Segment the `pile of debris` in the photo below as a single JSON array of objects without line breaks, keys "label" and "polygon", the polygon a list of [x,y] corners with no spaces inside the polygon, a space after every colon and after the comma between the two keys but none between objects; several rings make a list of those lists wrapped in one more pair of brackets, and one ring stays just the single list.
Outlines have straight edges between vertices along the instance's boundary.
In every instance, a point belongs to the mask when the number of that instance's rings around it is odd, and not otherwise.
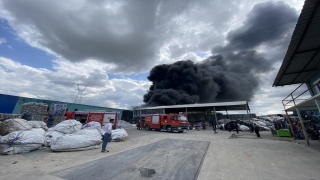
[{"label": "pile of debris", "polygon": [[122,120],[118,120],[117,126],[120,127],[131,127],[136,125],[134,124],[132,124],[126,121]]},{"label": "pile of debris", "polygon": [[65,120],[65,114],[67,110],[67,104],[51,104],[48,113],[48,119],[47,123],[48,127],[51,127],[56,125],[61,122]]}]

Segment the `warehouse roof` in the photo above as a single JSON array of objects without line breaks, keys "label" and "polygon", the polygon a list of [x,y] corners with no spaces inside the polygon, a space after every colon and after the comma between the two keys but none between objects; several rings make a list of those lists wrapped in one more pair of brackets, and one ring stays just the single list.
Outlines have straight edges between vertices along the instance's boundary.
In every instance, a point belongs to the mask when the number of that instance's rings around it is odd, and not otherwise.
[{"label": "warehouse roof", "polygon": [[320,66],[320,38],[319,34],[320,30],[320,0],[309,0],[304,2],[305,3],[292,36],[290,44],[279,71],[274,81],[273,86],[281,86],[300,83],[304,83],[306,79],[310,77]]},{"label": "warehouse roof", "polygon": [[186,109],[186,107],[188,111],[212,111],[214,106],[216,111],[224,111],[229,110],[227,111],[242,110],[250,110],[249,108],[248,101],[237,101],[233,102],[227,102],[207,103],[192,104],[176,105],[160,106],[150,107],[146,107],[135,109],[136,110],[158,109],[165,109],[167,113],[168,112],[184,112]]}]

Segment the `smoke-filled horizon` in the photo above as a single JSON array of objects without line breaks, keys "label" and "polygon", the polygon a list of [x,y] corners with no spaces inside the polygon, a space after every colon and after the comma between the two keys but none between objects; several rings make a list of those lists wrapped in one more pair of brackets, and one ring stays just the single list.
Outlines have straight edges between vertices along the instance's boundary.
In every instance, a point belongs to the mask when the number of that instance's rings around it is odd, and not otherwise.
[{"label": "smoke-filled horizon", "polygon": [[241,52],[222,55],[214,55],[198,63],[188,60],[178,61],[172,64],[164,64],[153,67],[147,79],[152,82],[148,92],[144,96],[145,105],[150,106],[170,105],[219,102],[233,101],[250,100],[252,97],[259,84],[259,74],[267,72],[272,69],[270,63],[255,51],[239,51]]}]

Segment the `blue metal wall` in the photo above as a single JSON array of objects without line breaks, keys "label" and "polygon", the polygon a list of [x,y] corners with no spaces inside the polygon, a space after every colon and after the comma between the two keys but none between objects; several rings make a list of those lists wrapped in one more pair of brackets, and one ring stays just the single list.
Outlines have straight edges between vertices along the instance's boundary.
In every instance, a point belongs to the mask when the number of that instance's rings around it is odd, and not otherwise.
[{"label": "blue metal wall", "polygon": [[19,98],[18,96],[12,96],[8,95],[0,94],[0,113],[5,113],[12,114],[13,111]]}]

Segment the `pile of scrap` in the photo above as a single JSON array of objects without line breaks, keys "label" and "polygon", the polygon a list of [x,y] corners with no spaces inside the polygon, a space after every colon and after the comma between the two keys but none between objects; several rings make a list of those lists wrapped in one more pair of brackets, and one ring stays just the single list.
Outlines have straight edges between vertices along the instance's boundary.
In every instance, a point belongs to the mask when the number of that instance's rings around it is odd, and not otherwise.
[{"label": "pile of scrap", "polygon": [[20,118],[21,116],[21,114],[12,114],[0,113],[0,121],[6,120],[9,119]]},{"label": "pile of scrap", "polygon": [[30,121],[32,120],[37,121],[43,121],[47,119],[48,117],[48,112],[47,114],[48,106],[48,105],[44,103],[32,102],[28,102],[30,103],[24,103],[22,106],[21,115],[22,113],[22,118],[27,120]]},{"label": "pile of scrap", "polygon": [[65,114],[67,110],[67,105],[65,104],[51,104],[49,108],[48,115],[48,121],[47,123],[48,127],[51,127],[56,125],[61,122],[65,120]]},{"label": "pile of scrap", "polygon": [[122,120],[118,120],[117,126],[121,128],[122,126],[122,128],[125,127],[132,127],[136,125],[134,124],[130,124],[132,123]]}]

